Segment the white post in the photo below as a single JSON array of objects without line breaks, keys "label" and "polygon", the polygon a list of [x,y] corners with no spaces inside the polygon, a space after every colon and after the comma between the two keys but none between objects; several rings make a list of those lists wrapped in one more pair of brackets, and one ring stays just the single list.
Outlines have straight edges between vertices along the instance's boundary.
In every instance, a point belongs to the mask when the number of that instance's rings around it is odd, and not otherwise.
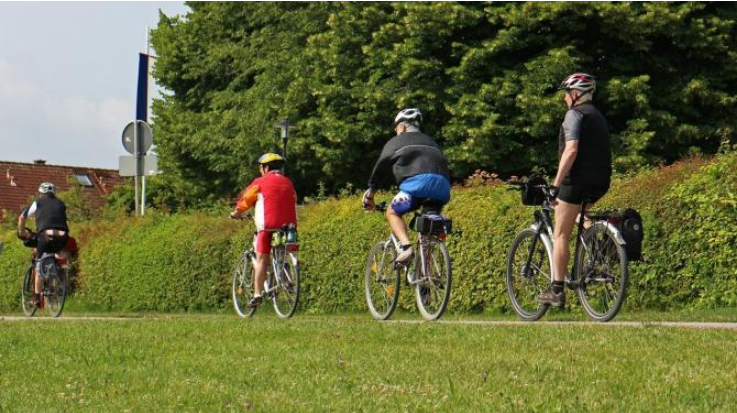
[{"label": "white post", "polygon": [[137,119],[134,123],[134,146],[135,168],[135,216],[138,217],[139,215],[140,200],[139,191],[139,173],[138,175],[140,158],[139,146],[139,142],[138,132],[139,122]]}]

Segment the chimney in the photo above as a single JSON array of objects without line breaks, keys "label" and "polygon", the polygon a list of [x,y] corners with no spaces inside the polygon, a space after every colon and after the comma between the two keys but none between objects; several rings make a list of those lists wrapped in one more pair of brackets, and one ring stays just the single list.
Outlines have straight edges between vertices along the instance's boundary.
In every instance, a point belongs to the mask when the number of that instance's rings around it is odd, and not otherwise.
[{"label": "chimney", "polygon": [[44,165],[46,164],[46,160],[40,159],[36,159],[38,160],[34,160],[34,164],[39,165]]}]

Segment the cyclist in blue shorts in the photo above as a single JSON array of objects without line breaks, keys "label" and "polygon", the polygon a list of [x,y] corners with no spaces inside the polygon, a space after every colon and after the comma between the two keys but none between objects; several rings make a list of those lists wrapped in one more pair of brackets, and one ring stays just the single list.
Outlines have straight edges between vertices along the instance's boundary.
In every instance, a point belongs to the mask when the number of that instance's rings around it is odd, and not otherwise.
[{"label": "cyclist in blue shorts", "polygon": [[422,207],[425,212],[440,213],[443,206],[449,202],[451,186],[447,160],[439,146],[434,139],[420,131],[422,112],[416,108],[401,110],[395,118],[394,124],[396,135],[386,143],[369,179],[369,189],[364,193],[362,202],[364,210],[371,211],[375,208],[374,195],[380,182],[391,166],[399,191],[392,201],[386,212],[387,219],[393,232],[402,244],[395,261],[402,263],[407,261],[413,253],[403,215]]}]

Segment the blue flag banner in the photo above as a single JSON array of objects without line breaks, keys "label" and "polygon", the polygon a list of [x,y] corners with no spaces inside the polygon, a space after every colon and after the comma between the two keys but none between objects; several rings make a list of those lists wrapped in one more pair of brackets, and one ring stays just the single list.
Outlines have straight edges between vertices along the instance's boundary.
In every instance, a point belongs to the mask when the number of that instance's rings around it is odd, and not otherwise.
[{"label": "blue flag banner", "polygon": [[137,91],[136,120],[148,121],[148,106],[149,78],[150,56],[143,53],[139,53],[138,82]]}]

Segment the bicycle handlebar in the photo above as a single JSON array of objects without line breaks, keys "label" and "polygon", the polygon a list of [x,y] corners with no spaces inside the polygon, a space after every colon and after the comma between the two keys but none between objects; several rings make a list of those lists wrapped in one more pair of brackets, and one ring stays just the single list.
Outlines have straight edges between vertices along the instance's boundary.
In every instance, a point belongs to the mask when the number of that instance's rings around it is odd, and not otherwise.
[{"label": "bicycle handlebar", "polygon": [[374,210],[374,212],[386,212],[387,208],[386,202],[385,201],[375,205]]},{"label": "bicycle handlebar", "polygon": [[507,181],[505,184],[515,186],[512,188],[507,188],[507,190],[523,191],[526,187],[530,186],[541,189],[546,199],[545,200],[544,207],[554,210],[555,208],[552,202],[557,198],[552,196],[551,191],[551,186],[547,183],[541,184],[531,185],[527,182],[513,181]]}]

